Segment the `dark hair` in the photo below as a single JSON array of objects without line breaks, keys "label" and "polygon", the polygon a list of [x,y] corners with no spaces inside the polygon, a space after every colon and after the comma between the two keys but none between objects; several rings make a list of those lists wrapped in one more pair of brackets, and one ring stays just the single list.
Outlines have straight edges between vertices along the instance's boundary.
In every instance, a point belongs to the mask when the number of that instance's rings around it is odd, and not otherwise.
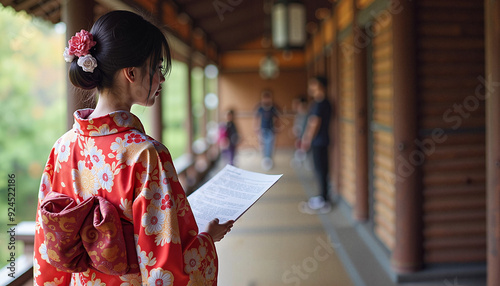
[{"label": "dark hair", "polygon": [[261,97],[265,97],[270,98],[272,97],[273,93],[270,89],[264,89],[263,91],[262,89],[261,96]]},{"label": "dark hair", "polygon": [[99,90],[112,87],[114,77],[117,71],[123,68],[132,67],[139,67],[144,68],[148,58],[151,59],[149,68],[150,80],[150,89],[151,89],[154,73],[157,72],[159,60],[163,59],[164,73],[168,73],[171,68],[171,58],[170,49],[166,38],[164,34],[159,28],[143,17],[128,11],[112,11],[100,17],[94,24],[90,32],[96,44],[90,51],[91,55],[97,59],[97,66],[92,73],[83,71],[81,67],[77,65],[77,58],[75,58],[71,64],[69,71],[69,78],[73,85],[80,88],[88,90],[96,88]]},{"label": "dark hair", "polygon": [[307,96],[305,94],[301,94],[294,99],[299,103],[306,103],[307,101]]},{"label": "dark hair", "polygon": [[327,78],[323,76],[314,76],[313,79],[315,80],[325,89],[327,88],[328,84]]}]

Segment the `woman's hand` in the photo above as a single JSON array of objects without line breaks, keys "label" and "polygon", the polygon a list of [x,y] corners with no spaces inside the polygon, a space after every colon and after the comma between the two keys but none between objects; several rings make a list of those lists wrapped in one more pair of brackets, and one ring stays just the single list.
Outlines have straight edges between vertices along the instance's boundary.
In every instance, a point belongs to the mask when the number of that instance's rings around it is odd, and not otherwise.
[{"label": "woman's hand", "polygon": [[221,240],[225,235],[227,233],[230,231],[234,223],[233,219],[223,224],[219,224],[219,220],[216,218],[210,222],[207,227],[206,231],[212,238],[214,242],[217,242]]}]

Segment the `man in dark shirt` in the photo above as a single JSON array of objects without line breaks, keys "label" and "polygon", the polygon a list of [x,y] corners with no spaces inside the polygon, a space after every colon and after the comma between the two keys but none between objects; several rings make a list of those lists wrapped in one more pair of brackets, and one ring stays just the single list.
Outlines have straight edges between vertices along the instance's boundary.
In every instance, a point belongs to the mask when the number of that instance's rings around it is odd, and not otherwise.
[{"label": "man in dark shirt", "polygon": [[255,115],[255,128],[257,132],[260,132],[259,137],[260,137],[263,154],[262,165],[263,170],[270,170],[274,164],[272,159],[274,151],[276,125],[278,124],[279,112],[276,106],[274,105],[272,97],[272,92],[269,90],[264,90],[261,95],[261,100],[256,110]]},{"label": "man in dark shirt", "polygon": [[329,132],[330,120],[332,113],[332,108],[326,96],[327,79],[323,77],[318,76],[309,80],[308,85],[308,91],[314,100],[307,122],[306,129],[302,138],[301,148],[306,151],[311,148],[313,159],[315,172],[319,182],[320,192],[320,196],[310,198],[306,206],[309,209],[321,213],[326,213],[331,211],[331,202],[329,194],[329,157],[328,146],[330,142],[329,137]]}]

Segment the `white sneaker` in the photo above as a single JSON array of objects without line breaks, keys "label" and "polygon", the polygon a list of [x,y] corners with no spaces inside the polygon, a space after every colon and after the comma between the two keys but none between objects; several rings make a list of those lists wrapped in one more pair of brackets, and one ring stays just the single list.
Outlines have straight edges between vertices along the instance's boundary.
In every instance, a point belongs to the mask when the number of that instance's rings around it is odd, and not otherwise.
[{"label": "white sneaker", "polygon": [[269,171],[273,166],[273,160],[271,158],[267,157],[265,158],[263,158],[261,162],[261,166],[265,171]]},{"label": "white sneaker", "polygon": [[294,153],[294,157],[297,161],[302,163],[303,162],[305,161],[307,157],[307,153],[302,150],[296,150]]},{"label": "white sneaker", "polygon": [[304,201],[299,203],[298,208],[300,212],[311,215],[324,214],[331,212],[332,208],[332,204],[329,202],[323,202],[323,206],[317,209],[315,209],[311,208],[309,202],[306,202]]},{"label": "white sneaker", "polygon": [[325,205],[325,201],[323,197],[321,196],[314,196],[316,197],[311,197],[308,202],[309,209],[310,208],[314,210],[317,210],[321,208]]}]

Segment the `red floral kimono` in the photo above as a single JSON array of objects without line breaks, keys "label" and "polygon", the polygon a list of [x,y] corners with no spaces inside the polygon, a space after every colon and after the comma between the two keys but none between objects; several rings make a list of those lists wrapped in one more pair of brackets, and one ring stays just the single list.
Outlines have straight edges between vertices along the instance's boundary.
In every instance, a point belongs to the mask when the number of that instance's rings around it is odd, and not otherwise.
[{"label": "red floral kimono", "polygon": [[[184,191],[180,184],[168,150],[161,144],[145,134],[144,129],[138,118],[126,111],[118,111],[99,118],[86,119],[92,112],[91,108],[74,112],[75,123],[72,129],[60,138],[54,145],[43,173],[40,186],[35,239],[34,268],[35,285],[217,285],[217,255],[213,241],[207,233],[198,233],[198,229]],[[60,261],[57,252],[50,248],[58,240],[46,241],[54,236],[49,231],[45,234],[41,222],[48,222],[46,216],[41,214],[40,206],[50,191],[68,196],[77,204],[81,204],[93,196],[101,196],[117,209],[120,220],[132,223],[135,242],[140,272],[118,276],[109,275],[91,268],[79,273],[70,273],[64,272],[49,264],[49,260]],[[59,222],[63,228],[65,223]]]}]

